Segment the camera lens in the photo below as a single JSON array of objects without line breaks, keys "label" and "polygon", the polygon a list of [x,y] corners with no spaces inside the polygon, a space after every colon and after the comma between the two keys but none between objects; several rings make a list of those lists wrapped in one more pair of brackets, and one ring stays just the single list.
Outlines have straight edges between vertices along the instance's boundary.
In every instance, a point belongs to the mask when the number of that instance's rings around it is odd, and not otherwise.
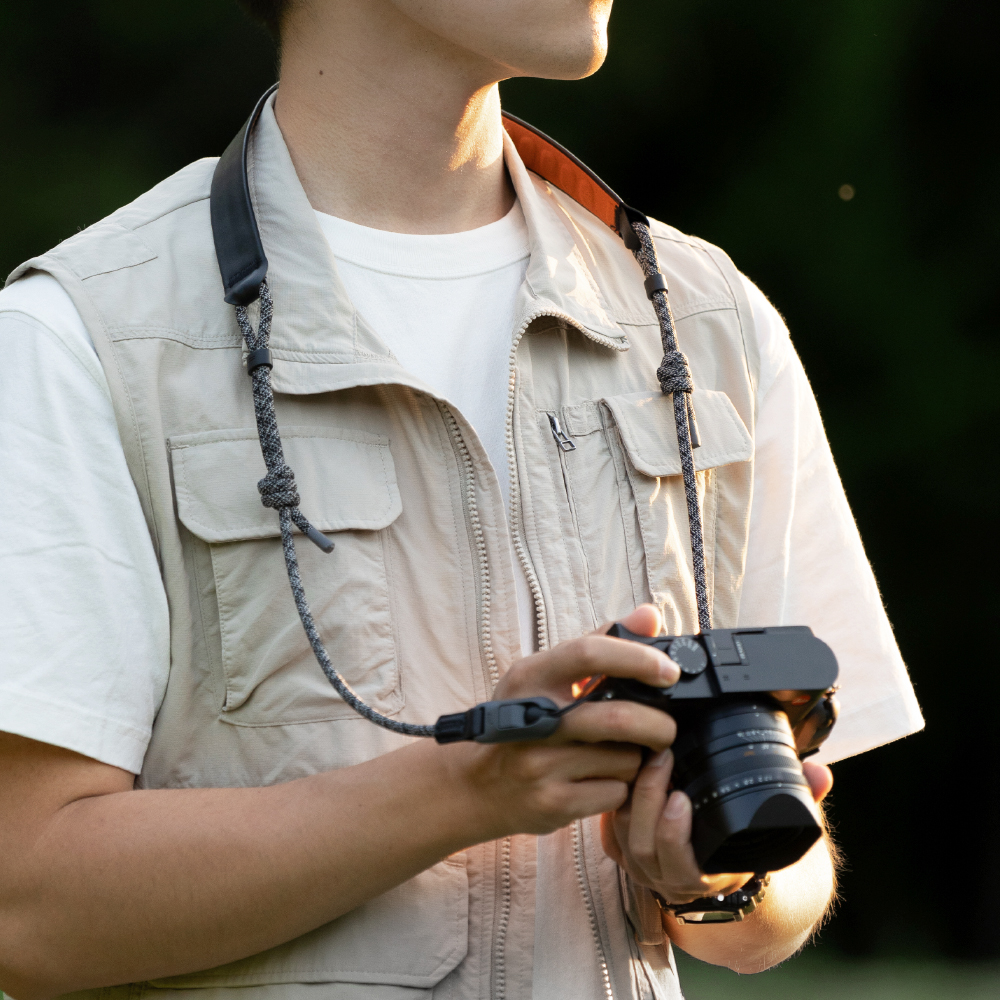
[{"label": "camera lens", "polygon": [[691,798],[693,809],[692,844],[700,867],[705,873],[778,871],[800,859],[823,832],[820,816],[796,752],[794,738],[786,715],[771,699],[745,696],[722,701],[678,703],[672,709],[679,727],[675,748],[674,784]]}]

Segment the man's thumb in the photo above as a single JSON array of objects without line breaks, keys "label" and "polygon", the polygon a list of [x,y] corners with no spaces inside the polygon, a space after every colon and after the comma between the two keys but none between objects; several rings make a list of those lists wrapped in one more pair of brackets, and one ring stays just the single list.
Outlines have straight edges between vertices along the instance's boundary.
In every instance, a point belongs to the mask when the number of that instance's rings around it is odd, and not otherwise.
[{"label": "man's thumb", "polygon": [[[658,636],[662,629],[662,620],[659,609],[651,604],[643,604],[622,619],[620,623],[626,628],[637,635],[652,637]],[[601,630],[606,631],[607,627]]]}]

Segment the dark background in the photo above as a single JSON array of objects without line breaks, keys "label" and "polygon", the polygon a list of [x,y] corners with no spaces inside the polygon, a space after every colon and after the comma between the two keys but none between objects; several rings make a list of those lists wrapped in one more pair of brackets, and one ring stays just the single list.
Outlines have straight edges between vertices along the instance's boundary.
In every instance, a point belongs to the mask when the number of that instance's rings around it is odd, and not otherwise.
[{"label": "dark background", "polygon": [[[997,491],[1000,172],[993,135],[997,130],[1000,5],[979,0],[743,0],[618,0],[611,24],[611,54],[602,72],[582,83],[515,81],[502,86],[505,105],[570,147],[636,207],[722,246],[784,312],[820,401],[835,454],[928,721],[927,732],[838,765],[832,813],[849,862],[839,912],[824,935],[824,947],[851,954],[934,953],[976,959],[1000,955],[1000,784],[995,763],[1000,664],[997,630]],[[191,160],[220,153],[275,74],[273,45],[229,0],[100,0],[47,4],[1,1],[0,273],[90,224]],[[837,192],[847,183],[857,194],[845,202]]]}]

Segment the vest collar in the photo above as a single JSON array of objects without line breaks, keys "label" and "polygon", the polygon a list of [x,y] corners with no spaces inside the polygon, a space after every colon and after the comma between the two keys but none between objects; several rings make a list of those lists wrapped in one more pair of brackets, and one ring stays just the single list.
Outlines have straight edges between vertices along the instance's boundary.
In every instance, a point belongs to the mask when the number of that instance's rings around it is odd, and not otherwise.
[{"label": "vest collar", "polygon": [[572,223],[550,192],[547,182],[529,171],[510,131],[504,131],[505,162],[526,221],[529,235],[530,257],[518,311],[520,327],[531,315],[554,315],[562,317],[586,336],[604,346],[627,347],[624,332],[614,319],[596,274],[591,269],[582,250]]},{"label": "vest collar", "polygon": [[[274,114],[274,91],[265,95],[247,125],[221,159],[213,182],[212,211],[217,250],[229,302],[252,301],[256,289],[247,290],[246,273],[257,283],[263,265],[275,304],[270,343],[275,365],[272,375],[275,391],[296,394],[328,391],[349,386],[393,382],[431,392],[430,388],[406,372],[353,305],[337,271],[333,256],[300,182]],[[550,185],[562,189],[612,228],[626,208],[612,191],[566,151],[516,119],[505,115],[504,157],[528,227],[531,254],[517,309],[520,326],[541,315],[557,316],[597,343],[619,350],[627,349],[627,342],[581,249],[571,221],[551,191]],[[232,277],[243,270],[243,296]],[[529,168],[544,169],[549,176],[544,179]],[[254,211],[249,219],[239,200]],[[229,234],[229,247],[219,236]],[[232,227],[234,217],[244,231]],[[228,209],[229,219],[218,220]],[[252,245],[259,229],[259,243]]]}]

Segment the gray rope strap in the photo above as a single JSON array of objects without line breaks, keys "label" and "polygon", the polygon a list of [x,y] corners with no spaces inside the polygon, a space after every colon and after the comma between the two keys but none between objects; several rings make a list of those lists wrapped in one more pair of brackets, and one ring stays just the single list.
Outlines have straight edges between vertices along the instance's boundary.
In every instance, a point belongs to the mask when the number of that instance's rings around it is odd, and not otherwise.
[{"label": "gray rope strap", "polygon": [[647,226],[640,222],[631,222],[640,245],[634,254],[646,277],[646,287],[659,323],[664,356],[656,374],[663,394],[672,394],[676,432],[681,463],[689,523],[698,618],[701,631],[712,629],[706,578],[703,532],[692,450],[699,446],[693,407],[690,396],[694,387],[686,357],[678,348],[673,317],[668,298],[666,283],[661,273],[655,246]]},{"label": "gray rope strap", "polygon": [[285,564],[297,611],[314,654],[327,679],[341,697],[355,712],[381,727],[407,736],[434,737],[436,727],[403,723],[380,714],[361,699],[334,668],[316,627],[303,588],[292,528],[293,523],[320,548],[327,552],[333,551],[333,543],[310,523],[299,509],[300,497],[296,487],[294,473],[285,461],[276,419],[271,381],[271,362],[268,348],[273,307],[271,295],[266,280],[260,285],[260,317],[256,334],[249,320],[246,307],[237,306],[237,319],[248,349],[248,367],[251,379],[255,414],[261,447],[267,473],[257,484],[263,506],[278,510]]}]

